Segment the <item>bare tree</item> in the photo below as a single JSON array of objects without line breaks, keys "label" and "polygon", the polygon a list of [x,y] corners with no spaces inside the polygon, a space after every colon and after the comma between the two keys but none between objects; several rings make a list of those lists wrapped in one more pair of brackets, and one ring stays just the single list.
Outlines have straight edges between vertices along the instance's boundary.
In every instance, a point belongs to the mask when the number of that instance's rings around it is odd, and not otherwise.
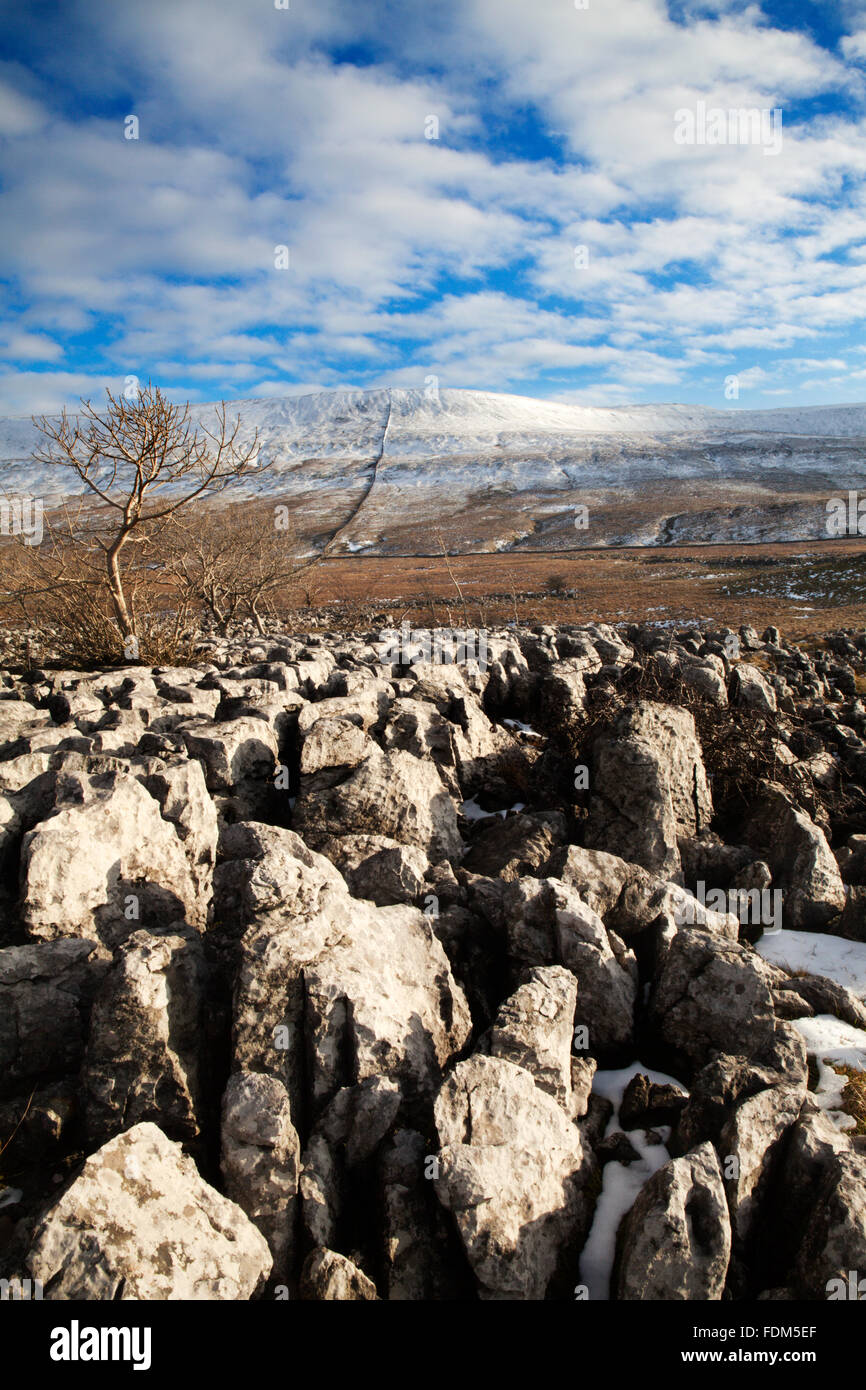
[{"label": "bare tree", "polygon": [[172,405],[160,389],[149,382],[130,400],[107,392],[107,406],[100,414],[84,399],[74,423],[64,410],[59,421],[41,417],[33,420],[47,441],[34,455],[36,462],[70,469],[92,494],[94,507],[76,537],[100,551],[114,615],[124,639],[135,631],[134,612],[129,603],[121,557],[131,548],[151,542],[164,524],[193,503],[209,501],[251,474],[266,471],[258,461],[258,434],[243,448],[238,442],[241,419],[229,426],[224,402],[217,407],[214,429],[192,423],[189,406]]},{"label": "bare tree", "polygon": [[467,605],[461,582],[458,578],[451,563],[448,549],[440,528],[435,528],[434,533],[443,556],[448,574],[456,591],[463,610],[464,623],[468,628],[469,622]]},{"label": "bare tree", "polygon": [[309,569],[311,563],[297,556],[294,532],[277,515],[281,509],[247,501],[201,511],[184,511],[172,517],[161,540],[160,551],[165,569],[185,601],[201,603],[214,620],[220,633],[225,635],[231,622],[243,614],[253,619],[259,632],[263,632],[263,614],[273,607],[274,600],[301,573]]},{"label": "bare tree", "polygon": [[514,617],[513,620],[515,625],[519,625],[520,621],[518,602],[518,595],[517,580],[513,570],[507,570],[505,578],[508,587],[507,591],[511,599],[512,603]]},{"label": "bare tree", "polygon": [[139,637],[147,647],[151,661],[173,660],[184,647],[183,630],[189,616],[189,606],[170,594],[159,566],[154,564],[152,551],[147,546],[124,571],[124,590],[130,613],[136,621],[136,636],[124,638],[116,621],[105,580],[104,554],[93,537],[103,523],[93,517],[93,508],[80,498],[70,500],[44,517],[44,535],[39,545],[29,546],[18,536],[0,543],[0,607],[21,620],[55,657],[75,663],[105,663],[139,655]]}]

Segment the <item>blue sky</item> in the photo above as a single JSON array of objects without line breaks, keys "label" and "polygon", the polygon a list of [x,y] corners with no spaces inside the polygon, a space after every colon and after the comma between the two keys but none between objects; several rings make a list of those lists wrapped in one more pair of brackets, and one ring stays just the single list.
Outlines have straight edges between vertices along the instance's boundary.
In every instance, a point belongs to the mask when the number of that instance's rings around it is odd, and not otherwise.
[{"label": "blue sky", "polygon": [[[506,391],[586,404],[675,401],[746,407],[866,400],[866,0],[771,0],[759,5],[706,0],[502,0],[290,0],[286,10],[267,0],[6,0],[0,6],[0,205],[4,310],[0,332],[0,413],[28,414],[121,388],[128,375],[155,380],[180,400],[286,395],[337,387],[422,386],[431,374],[444,386]],[[767,154],[767,142],[677,143],[678,113],[699,111],[781,111],[781,149]],[[138,119],[138,139],[124,138],[128,116]],[[277,246],[289,247],[288,268],[275,265]]]}]

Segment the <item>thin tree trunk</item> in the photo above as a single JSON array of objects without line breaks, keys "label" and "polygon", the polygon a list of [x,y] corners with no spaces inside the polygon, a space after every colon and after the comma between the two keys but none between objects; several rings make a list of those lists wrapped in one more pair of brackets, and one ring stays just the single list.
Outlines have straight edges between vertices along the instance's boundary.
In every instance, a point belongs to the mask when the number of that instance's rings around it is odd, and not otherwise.
[{"label": "thin tree trunk", "polygon": [[249,606],[251,615],[255,623],[258,634],[261,636],[265,636],[265,630],[262,618],[257,609],[255,599]]},{"label": "thin tree trunk", "polygon": [[107,564],[108,584],[116,617],[122,636],[126,638],[132,635],[134,630],[125,598],[119,564],[119,553],[125,539],[124,535],[110,547],[107,553]]}]

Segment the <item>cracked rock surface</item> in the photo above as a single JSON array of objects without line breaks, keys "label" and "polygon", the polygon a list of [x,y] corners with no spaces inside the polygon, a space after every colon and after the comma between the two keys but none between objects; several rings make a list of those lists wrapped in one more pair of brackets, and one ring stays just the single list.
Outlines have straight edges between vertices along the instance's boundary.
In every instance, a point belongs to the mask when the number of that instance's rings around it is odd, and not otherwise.
[{"label": "cracked rock surface", "polygon": [[857,691],[866,670],[866,634],[836,633],[807,653],[775,631],[586,625],[509,627],[488,634],[488,662],[393,661],[382,631],[202,635],[198,658],[185,668],[0,669],[0,1194],[0,1277],[40,1279],[47,1299],[390,1301],[573,1301],[576,1288],[613,1300],[826,1299],[829,1282],[866,1265],[866,1155],[844,1076],[824,1060],[843,1053],[866,1064],[866,707]]}]

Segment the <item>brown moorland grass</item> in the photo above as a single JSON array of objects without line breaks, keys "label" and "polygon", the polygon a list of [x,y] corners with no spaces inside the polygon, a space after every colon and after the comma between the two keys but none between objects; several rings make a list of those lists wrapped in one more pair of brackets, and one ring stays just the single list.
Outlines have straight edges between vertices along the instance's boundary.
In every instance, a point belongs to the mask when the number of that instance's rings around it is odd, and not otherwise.
[{"label": "brown moorland grass", "polygon": [[834,1063],[833,1069],[839,1074],[849,1078],[842,1092],[842,1110],[856,1120],[856,1127],[846,1132],[857,1135],[866,1135],[866,1072],[854,1068],[846,1064]]},{"label": "brown moorland grass", "polygon": [[[748,623],[761,631],[768,625],[779,625],[787,638],[807,643],[831,630],[866,628],[866,540],[857,539],[771,544],[508,552],[324,558],[272,596],[274,611],[297,628],[305,627],[305,612],[327,604],[334,627],[367,626],[380,616],[393,624],[405,619],[415,626],[499,625],[505,623],[656,622],[667,627],[703,621],[735,627]],[[158,563],[148,567],[147,583],[158,612],[172,616],[176,607],[172,584]],[[15,569],[16,554],[9,545],[0,548],[0,570]],[[7,604],[1,614],[5,623],[27,622],[15,604]],[[38,604],[33,616],[44,617]]]},{"label": "brown moorland grass", "polygon": [[[744,546],[716,546],[538,552],[471,554],[450,557],[474,623],[503,623],[518,617],[521,622],[577,622],[593,620],[611,623],[653,620],[669,625],[705,620],[730,625],[779,626],[787,637],[799,640],[843,627],[866,628],[866,543],[856,540]],[[344,601],[387,612],[392,621],[400,618],[405,608],[408,620],[459,624],[462,608],[443,556],[342,557],[323,562],[317,569],[317,604]],[[550,593],[545,586],[554,568],[567,585],[568,593]]]}]

